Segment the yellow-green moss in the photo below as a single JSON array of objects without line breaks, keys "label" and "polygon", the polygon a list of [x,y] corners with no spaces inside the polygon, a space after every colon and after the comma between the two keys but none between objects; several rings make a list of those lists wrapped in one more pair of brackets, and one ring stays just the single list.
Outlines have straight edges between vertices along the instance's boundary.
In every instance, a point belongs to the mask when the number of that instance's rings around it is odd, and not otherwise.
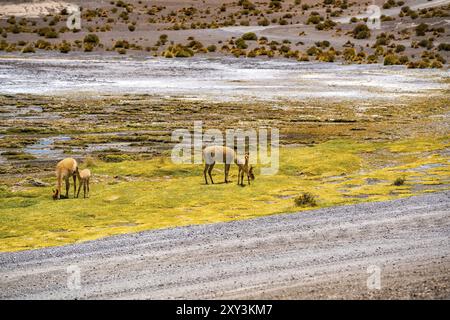
[{"label": "yellow-green moss", "polygon": [[[55,201],[51,200],[51,188],[25,188],[19,191],[12,192],[9,187],[3,186],[0,194],[0,251],[11,251],[59,245],[99,238],[110,235],[151,229],[234,220],[310,209],[295,206],[294,197],[304,192],[310,192],[317,200],[316,208],[370,201],[379,201],[421,193],[449,188],[450,166],[448,156],[440,151],[450,146],[447,138],[382,142],[364,143],[345,140],[334,140],[311,147],[283,147],[280,153],[280,169],[277,175],[271,176],[258,175],[251,186],[240,187],[236,185],[236,168],[232,168],[231,177],[233,182],[229,184],[204,185],[201,165],[175,165],[167,158],[158,158],[146,161],[125,161],[117,163],[109,163],[98,161],[87,161],[97,182],[91,184],[91,197],[87,199],[70,199]],[[216,182],[223,182],[223,167],[217,166],[213,173]],[[405,184],[401,186],[392,185],[397,177],[405,177]]]}]

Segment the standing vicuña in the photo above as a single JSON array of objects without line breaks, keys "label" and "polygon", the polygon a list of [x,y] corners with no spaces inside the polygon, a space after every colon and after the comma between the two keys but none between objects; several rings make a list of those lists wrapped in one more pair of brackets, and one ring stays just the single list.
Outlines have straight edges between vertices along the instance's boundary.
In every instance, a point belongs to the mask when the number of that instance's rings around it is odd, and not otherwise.
[{"label": "standing vicu\u00f1a", "polygon": [[89,198],[89,182],[91,175],[91,173],[89,169],[85,169],[79,172],[77,168],[77,173],[79,180],[79,185],[77,194],[77,198],[79,197],[80,189],[81,191],[81,186],[83,186],[84,198],[86,198],[86,194],[87,194]]},{"label": "standing vicu\u00f1a", "polygon": [[203,157],[205,160],[205,164],[204,173],[205,183],[208,184],[206,173],[208,172],[208,174],[211,180],[212,184],[214,184],[211,173],[214,167],[216,160],[220,160],[224,163],[225,169],[225,183],[228,183],[228,175],[231,164],[235,158],[235,151],[229,147],[221,146],[208,146],[203,151]]},{"label": "standing vicu\u00f1a", "polygon": [[253,166],[248,167],[248,153],[243,161],[237,158],[236,153],[233,149],[223,146],[208,146],[203,151],[203,157],[205,160],[205,164],[204,173],[205,183],[208,184],[207,175],[208,174],[213,185],[214,183],[211,173],[214,167],[216,160],[220,160],[224,163],[225,179],[225,183],[228,183],[228,179],[229,171],[230,167],[233,162],[239,167],[238,182],[241,175],[242,177],[242,185],[243,183],[243,174],[246,173],[248,178],[248,182],[250,185],[250,179],[254,180],[253,170]]},{"label": "standing vicu\u00f1a", "polygon": [[74,187],[74,198],[76,191],[76,173],[78,169],[77,161],[72,158],[66,158],[57,163],[56,169],[56,173],[57,181],[56,189],[57,190],[53,189],[53,199],[60,199],[61,194],[61,190],[62,180],[65,179],[66,193],[66,198],[70,197],[69,196],[70,181],[69,180],[71,176],[73,177]]},{"label": "standing vicu\u00f1a", "polygon": [[238,177],[238,186],[239,184],[243,185],[244,176],[244,172],[246,174],[248,183],[250,186],[250,180],[254,180],[255,178],[253,172],[253,166],[249,166],[249,154],[245,154],[244,160],[236,158],[235,161],[239,168]]}]

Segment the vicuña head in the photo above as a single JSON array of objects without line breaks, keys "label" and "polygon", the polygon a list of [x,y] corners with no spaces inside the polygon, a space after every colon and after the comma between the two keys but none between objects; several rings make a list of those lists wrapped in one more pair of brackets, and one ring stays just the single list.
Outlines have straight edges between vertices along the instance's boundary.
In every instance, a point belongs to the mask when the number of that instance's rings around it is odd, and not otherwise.
[{"label": "vicu\u00f1a head", "polygon": [[53,189],[52,191],[53,193],[52,198],[53,196],[53,200],[57,200],[59,197],[59,191],[56,189],[57,190]]}]

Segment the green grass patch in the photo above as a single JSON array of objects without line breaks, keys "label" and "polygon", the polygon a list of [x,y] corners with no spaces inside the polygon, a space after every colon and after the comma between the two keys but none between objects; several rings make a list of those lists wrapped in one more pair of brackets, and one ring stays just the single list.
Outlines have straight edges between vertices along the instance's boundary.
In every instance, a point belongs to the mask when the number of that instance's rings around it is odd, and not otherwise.
[{"label": "green grass patch", "polygon": [[[423,141],[411,140],[388,143],[357,142],[346,140],[334,140],[311,147],[285,147],[280,150],[280,169],[277,175],[262,176],[256,167],[256,180],[249,186],[237,186],[237,169],[233,164],[231,172],[231,183],[223,184],[223,166],[217,165],[213,173],[217,185],[204,185],[203,165],[175,165],[167,158],[157,158],[150,160],[110,162],[90,159],[86,163],[93,173],[90,199],[72,199],[73,189],[70,193],[71,199],[51,200],[51,187],[26,187],[14,192],[10,186],[0,186],[0,251],[13,251],[59,245],[95,239],[111,235],[145,230],[252,218],[261,216],[370,201],[377,201],[409,196],[418,192],[413,190],[416,185],[426,185],[422,192],[429,192],[432,186],[448,188],[449,166],[448,156],[438,151],[450,147],[447,139],[431,138]],[[297,206],[295,199],[305,192],[313,197],[315,206]],[[394,183],[398,177],[405,177],[405,182],[398,187]],[[395,164],[390,163],[393,155],[399,155]]]}]

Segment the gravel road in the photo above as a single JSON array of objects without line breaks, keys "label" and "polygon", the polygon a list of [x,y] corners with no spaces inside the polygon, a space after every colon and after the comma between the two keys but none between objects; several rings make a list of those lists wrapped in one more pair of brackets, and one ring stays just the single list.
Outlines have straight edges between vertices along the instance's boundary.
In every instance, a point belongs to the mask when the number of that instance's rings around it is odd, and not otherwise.
[{"label": "gravel road", "polygon": [[[443,298],[450,299],[450,191],[390,201],[337,207],[290,214],[284,214],[243,221],[184,227],[122,235],[79,244],[29,251],[0,254],[0,299],[107,299],[226,298],[230,299],[249,298],[287,299],[294,298]],[[380,289],[376,289],[379,270]],[[75,280],[79,270],[80,286]]]}]

